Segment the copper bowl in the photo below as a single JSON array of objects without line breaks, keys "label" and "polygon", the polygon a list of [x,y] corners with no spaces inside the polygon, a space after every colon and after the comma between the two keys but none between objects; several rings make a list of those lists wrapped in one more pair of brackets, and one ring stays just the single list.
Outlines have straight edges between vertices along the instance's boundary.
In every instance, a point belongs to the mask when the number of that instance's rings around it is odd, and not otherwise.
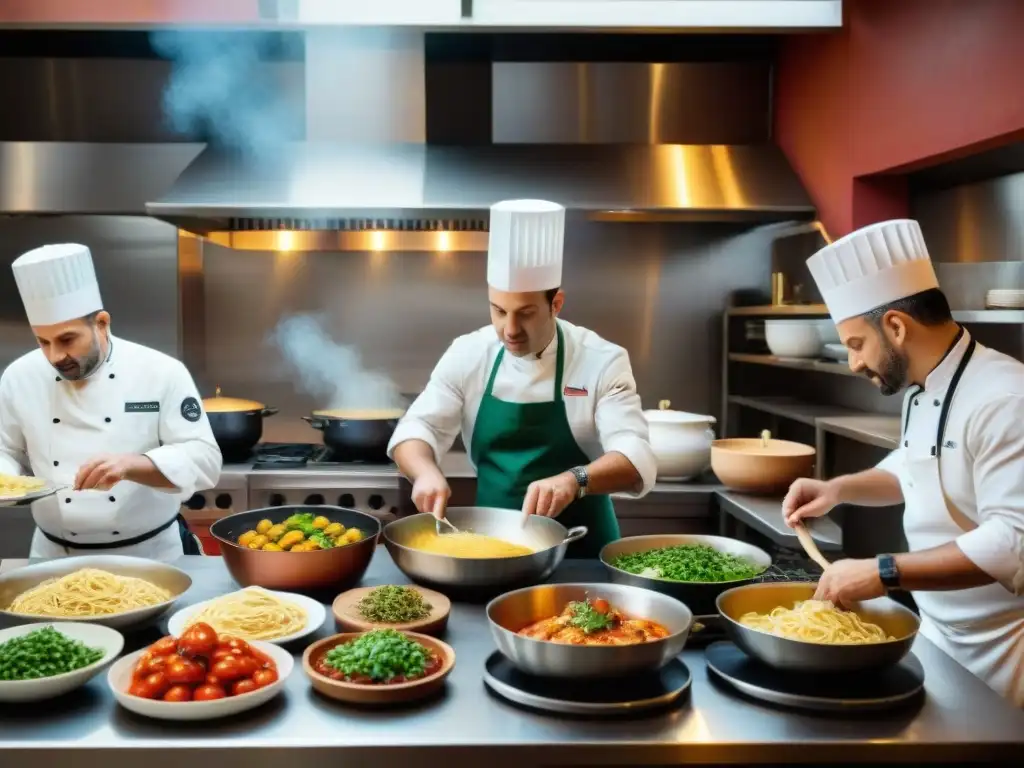
[{"label": "copper bowl", "polygon": [[[218,540],[225,563],[232,577],[241,585],[288,591],[345,590],[355,586],[363,577],[373,556],[382,527],[377,518],[357,510],[333,506],[294,505],[263,508],[234,514],[216,521],[210,528],[211,534]],[[364,533],[364,538],[358,542],[326,550],[300,552],[251,550],[236,543],[241,534],[256,527],[259,521],[267,519],[276,524],[282,522],[292,515],[305,512],[322,515],[349,528],[356,527]]]},{"label": "copper bowl", "polygon": [[711,460],[712,470],[722,484],[731,490],[753,494],[769,494],[785,492],[795,479],[812,476],[816,453],[815,448],[804,444],[771,438],[766,445],[761,439],[753,438],[716,439],[711,446]]}]

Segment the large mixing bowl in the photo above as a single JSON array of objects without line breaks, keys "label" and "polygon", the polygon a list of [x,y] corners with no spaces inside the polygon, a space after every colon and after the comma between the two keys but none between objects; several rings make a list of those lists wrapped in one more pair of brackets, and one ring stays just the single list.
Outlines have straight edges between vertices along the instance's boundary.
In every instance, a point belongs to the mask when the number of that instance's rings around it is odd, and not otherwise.
[{"label": "large mixing bowl", "polygon": [[812,476],[817,450],[811,446],[789,441],[773,439],[766,441],[756,438],[730,438],[713,441],[711,449],[711,469],[723,485],[734,491],[759,495],[767,495],[786,492],[795,479]]},{"label": "large mixing bowl", "polygon": [[418,514],[389,523],[384,529],[384,542],[396,565],[413,581],[430,586],[472,590],[487,590],[536,584],[548,578],[564,557],[568,544],[586,535],[587,529],[581,526],[569,530],[555,519],[533,515],[524,524],[521,511],[483,507],[451,507],[446,512],[446,518],[460,530],[491,536],[534,549],[532,554],[499,558],[464,558],[426,552],[406,545],[413,537],[435,529],[436,520],[431,514]]},{"label": "large mixing bowl", "polygon": [[[225,563],[233,578],[242,586],[258,585],[265,588],[288,591],[345,590],[357,584],[365,574],[374,553],[382,525],[377,518],[353,509],[331,506],[279,506],[237,513],[218,520],[210,528],[211,534],[218,540]],[[252,550],[237,544],[238,537],[246,531],[255,529],[260,520],[267,519],[277,525],[292,515],[306,512],[322,515],[349,528],[356,527],[365,535],[361,541],[325,550],[302,552]]]},{"label": "large mixing bowl", "polygon": [[[11,617],[21,622],[87,622],[123,630],[153,622],[168,611],[172,606],[191,586],[192,580],[184,571],[167,564],[137,557],[108,555],[95,555],[59,559],[27,565],[13,570],[0,576],[0,605],[6,610],[0,610],[0,615]],[[158,604],[114,614],[90,616],[43,616],[13,612],[6,609],[17,596],[46,581],[60,578],[85,568],[102,570],[119,576],[140,578],[166,590],[171,594],[169,599]]]},{"label": "large mixing bowl", "polygon": [[718,597],[717,603],[729,636],[745,653],[769,666],[788,671],[811,673],[847,672],[877,668],[897,664],[910,650],[918,631],[920,620],[913,612],[890,598],[883,597],[860,603],[855,611],[863,620],[877,625],[895,640],[877,643],[854,645],[829,645],[785,638],[743,626],[738,619],[748,612],[767,613],[778,607],[793,608],[797,602],[813,598],[816,588],[814,584],[786,582],[745,585],[726,591]]},{"label": "large mixing bowl", "polygon": [[[624,585],[579,583],[541,585],[509,592],[492,600],[486,608],[491,633],[501,653],[522,671],[533,675],[579,679],[619,677],[660,669],[683,650],[693,621],[693,615],[687,606],[668,596],[648,590]],[[558,643],[521,636],[517,632],[533,623],[562,613],[568,602],[602,598],[611,606],[631,618],[652,620],[664,626],[671,634],[655,641],[619,646],[589,646]]]},{"label": "large mixing bowl", "polygon": [[662,548],[686,545],[705,545],[721,552],[744,558],[766,571],[771,565],[771,558],[765,551],[753,545],[731,538],[706,535],[669,534],[628,537],[609,543],[602,548],[598,558],[607,569],[611,582],[649,589],[671,596],[683,602],[698,616],[713,615],[717,613],[716,598],[725,590],[753,582],[754,578],[724,582],[682,582],[637,575],[613,566],[612,561],[622,555]]}]

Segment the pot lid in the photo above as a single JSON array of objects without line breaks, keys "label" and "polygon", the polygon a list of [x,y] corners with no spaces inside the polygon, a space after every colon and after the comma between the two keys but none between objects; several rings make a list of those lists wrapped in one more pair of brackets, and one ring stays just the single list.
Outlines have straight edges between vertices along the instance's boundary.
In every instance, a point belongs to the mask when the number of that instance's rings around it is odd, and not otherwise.
[{"label": "pot lid", "polygon": [[214,397],[208,398],[204,398],[203,405],[207,413],[241,412],[249,411],[261,411],[265,408],[265,404],[252,400],[221,396],[221,391],[218,386]]},{"label": "pot lid", "polygon": [[349,420],[388,420],[401,418],[404,414],[404,410],[400,409],[328,409],[326,410],[316,410],[311,414],[315,417],[329,418]]},{"label": "pot lid", "polygon": [[660,400],[657,410],[647,410],[642,413],[649,423],[670,424],[716,424],[716,418],[708,415],[703,415],[679,411],[670,410],[670,400]]}]

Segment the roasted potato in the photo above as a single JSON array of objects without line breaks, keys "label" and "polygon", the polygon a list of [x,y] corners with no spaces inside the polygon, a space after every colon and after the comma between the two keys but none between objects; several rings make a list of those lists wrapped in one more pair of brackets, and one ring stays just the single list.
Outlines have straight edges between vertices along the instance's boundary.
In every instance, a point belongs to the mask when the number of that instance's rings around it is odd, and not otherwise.
[{"label": "roasted potato", "polygon": [[238,539],[237,542],[239,546],[247,547],[254,538],[258,535],[256,531],[252,530],[244,532]]},{"label": "roasted potato", "polygon": [[297,546],[304,541],[304,536],[302,532],[293,530],[286,533],[279,539],[277,543],[283,550],[294,551],[302,551],[294,549]]},{"label": "roasted potato", "polygon": [[345,532],[345,527],[340,523],[335,522],[330,524],[323,529],[325,534],[331,537],[337,537]]},{"label": "roasted potato", "polygon": [[268,519],[260,520],[256,527],[256,533],[264,535],[270,530],[273,525],[272,521]]},{"label": "roasted potato", "polygon": [[275,524],[265,533],[271,542],[276,542],[286,533],[287,529],[283,524]]},{"label": "roasted potato", "polygon": [[270,541],[265,535],[259,534],[250,540],[247,546],[249,549],[258,550],[263,548]]}]

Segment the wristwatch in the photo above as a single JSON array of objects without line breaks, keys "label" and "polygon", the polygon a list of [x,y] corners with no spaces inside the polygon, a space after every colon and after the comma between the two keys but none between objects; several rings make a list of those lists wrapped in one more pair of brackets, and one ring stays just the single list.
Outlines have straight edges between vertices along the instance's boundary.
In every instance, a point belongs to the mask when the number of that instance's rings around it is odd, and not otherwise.
[{"label": "wristwatch", "polygon": [[886,589],[900,589],[900,573],[897,565],[894,556],[890,554],[883,554],[877,556],[878,569],[881,582]]},{"label": "wristwatch", "polygon": [[577,499],[582,499],[587,493],[589,481],[589,474],[585,466],[579,466],[571,468],[569,471],[574,475],[578,485]]}]

